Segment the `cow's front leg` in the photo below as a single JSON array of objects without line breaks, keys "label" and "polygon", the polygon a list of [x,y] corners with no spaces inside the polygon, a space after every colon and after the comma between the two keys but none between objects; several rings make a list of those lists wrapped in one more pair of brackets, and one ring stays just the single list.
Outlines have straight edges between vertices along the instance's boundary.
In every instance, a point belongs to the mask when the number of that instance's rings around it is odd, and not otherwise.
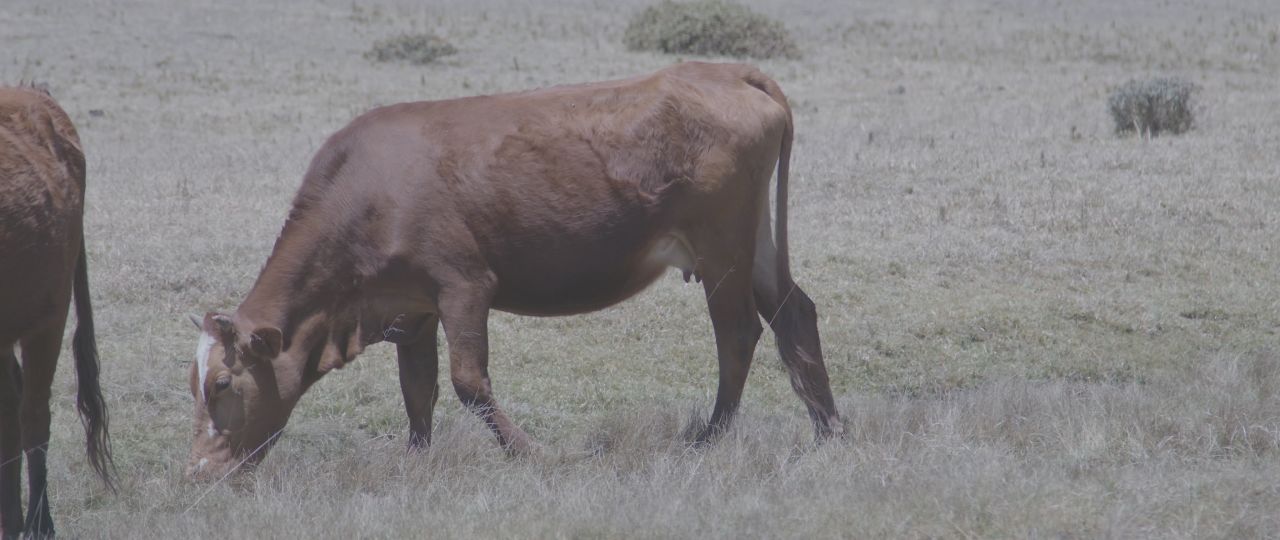
[{"label": "cow's front leg", "polygon": [[409,423],[410,436],[408,445],[410,449],[419,449],[430,443],[434,408],[439,395],[438,376],[438,334],[439,318],[433,315],[427,318],[406,343],[397,343],[397,355],[401,388]]},{"label": "cow's front leg", "polygon": [[487,369],[488,355],[487,320],[492,294],[490,289],[467,287],[442,290],[438,302],[440,319],[443,325],[449,349],[451,378],[455,391],[464,405],[483,420],[496,435],[500,444],[513,454],[525,454],[532,448],[530,439],[499,407],[494,397]]}]

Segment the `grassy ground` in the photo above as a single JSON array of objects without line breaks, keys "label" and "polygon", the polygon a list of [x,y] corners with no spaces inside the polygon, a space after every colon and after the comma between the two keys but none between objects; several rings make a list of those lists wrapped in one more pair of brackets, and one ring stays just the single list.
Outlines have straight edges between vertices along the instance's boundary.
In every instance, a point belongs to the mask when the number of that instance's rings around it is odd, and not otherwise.
[{"label": "grassy ground", "polygon": [[[619,41],[628,16],[645,4],[563,0],[531,6],[516,1],[218,2],[11,0],[0,13],[0,81],[45,80],[79,126],[89,160],[88,241],[102,357],[123,490],[111,497],[89,475],[73,404],[74,378],[64,362],[56,389],[51,499],[60,533],[90,537],[624,536],[1271,537],[1280,535],[1280,235],[1280,5],[1265,1],[1006,2],[760,2],[753,9],[780,18],[796,34],[804,59],[760,62],[793,100],[798,132],[792,183],[792,248],[796,277],[817,301],[833,383],[850,429],[846,440],[816,448],[769,340],[761,344],[738,431],[709,452],[685,451],[680,432],[711,403],[715,380],[713,345],[700,291],[673,274],[625,306],[580,318],[532,319],[498,314],[491,322],[494,386],[517,420],[546,446],[544,456],[507,460],[457,400],[442,399],[433,448],[421,456],[404,456],[405,424],[390,346],[378,346],[304,397],[285,436],[257,474],[238,485],[191,485],[182,479],[192,404],[185,382],[197,334],[184,315],[237,305],[265,258],[308,160],[325,136],[371,106],[625,76],[665,66],[677,58],[627,52]],[[1180,75],[1203,87],[1198,127],[1186,135],[1148,140],[1115,137],[1104,105],[1109,87],[1150,74]],[[374,42],[404,32],[431,32],[460,49],[430,67],[372,63],[361,56]]]}]

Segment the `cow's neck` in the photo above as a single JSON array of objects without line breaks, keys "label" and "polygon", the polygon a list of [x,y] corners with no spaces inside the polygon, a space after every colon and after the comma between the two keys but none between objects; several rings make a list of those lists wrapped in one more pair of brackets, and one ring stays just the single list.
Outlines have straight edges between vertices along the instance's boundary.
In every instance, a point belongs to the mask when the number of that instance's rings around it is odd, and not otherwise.
[{"label": "cow's neck", "polygon": [[369,261],[359,259],[360,254],[353,252],[352,243],[329,230],[339,224],[322,224],[318,227],[309,227],[309,223],[292,219],[287,223],[251,291],[236,312],[237,319],[248,327],[272,326],[280,329],[283,335],[283,350],[277,362],[284,369],[296,372],[303,389],[326,372],[350,361],[372,340],[362,335],[361,319],[369,317],[368,307],[361,294],[363,278],[369,275]]}]

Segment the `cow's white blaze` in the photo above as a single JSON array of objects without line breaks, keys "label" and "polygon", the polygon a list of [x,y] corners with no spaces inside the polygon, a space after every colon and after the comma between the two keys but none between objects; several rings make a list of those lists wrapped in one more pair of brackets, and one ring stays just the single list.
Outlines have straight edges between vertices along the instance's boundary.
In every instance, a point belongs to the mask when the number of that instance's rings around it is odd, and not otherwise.
[{"label": "cow's white blaze", "polygon": [[210,438],[216,437],[219,433],[213,421],[208,422],[207,432]]},{"label": "cow's white blaze", "polygon": [[206,332],[202,332],[197,347],[196,355],[200,397],[202,401],[207,401],[207,397],[205,394],[205,385],[208,369],[208,360],[211,349],[216,344],[217,340]]}]

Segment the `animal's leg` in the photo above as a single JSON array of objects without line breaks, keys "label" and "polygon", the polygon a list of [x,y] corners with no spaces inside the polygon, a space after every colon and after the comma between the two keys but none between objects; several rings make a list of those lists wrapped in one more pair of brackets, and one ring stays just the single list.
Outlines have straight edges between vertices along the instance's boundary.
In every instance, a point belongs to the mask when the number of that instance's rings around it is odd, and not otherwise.
[{"label": "animal's leg", "polygon": [[419,449],[430,443],[432,428],[432,415],[439,395],[438,376],[438,334],[439,318],[433,315],[423,322],[409,342],[397,345],[400,384],[409,421],[409,449]]},{"label": "animal's leg", "polygon": [[21,340],[24,389],[21,406],[22,428],[22,446],[27,460],[29,494],[25,528],[27,534],[53,536],[54,532],[47,494],[47,469],[46,465],[51,419],[49,403],[54,374],[61,347],[63,324],[57,324],[48,329]]},{"label": "animal's leg", "polygon": [[18,537],[22,530],[23,521],[20,488],[22,460],[20,437],[19,407],[22,391],[21,373],[12,346],[0,349],[0,536],[6,540]]},{"label": "animal's leg", "polygon": [[701,444],[709,442],[724,431],[730,424],[739,404],[756,344],[763,329],[757,317],[751,290],[750,253],[737,259],[741,264],[733,264],[732,259],[720,264],[715,257],[704,259],[701,274],[716,341],[719,372],[718,390],[713,410],[707,426],[698,436],[696,442]]},{"label": "animal's leg", "polygon": [[492,293],[488,289],[460,287],[442,289],[438,301],[439,313],[449,348],[451,379],[458,397],[465,406],[481,418],[496,435],[500,444],[513,454],[525,454],[532,448],[530,439],[499,407],[494,397],[487,368],[488,356],[487,319]]},{"label": "animal's leg", "polygon": [[779,352],[793,388],[805,404],[815,428],[816,436],[821,439],[843,432],[843,427],[836,409],[821,348],[815,304],[788,274],[780,283],[777,274],[777,253],[770,234],[766,208],[757,236],[753,290],[759,314],[774,331]]}]

